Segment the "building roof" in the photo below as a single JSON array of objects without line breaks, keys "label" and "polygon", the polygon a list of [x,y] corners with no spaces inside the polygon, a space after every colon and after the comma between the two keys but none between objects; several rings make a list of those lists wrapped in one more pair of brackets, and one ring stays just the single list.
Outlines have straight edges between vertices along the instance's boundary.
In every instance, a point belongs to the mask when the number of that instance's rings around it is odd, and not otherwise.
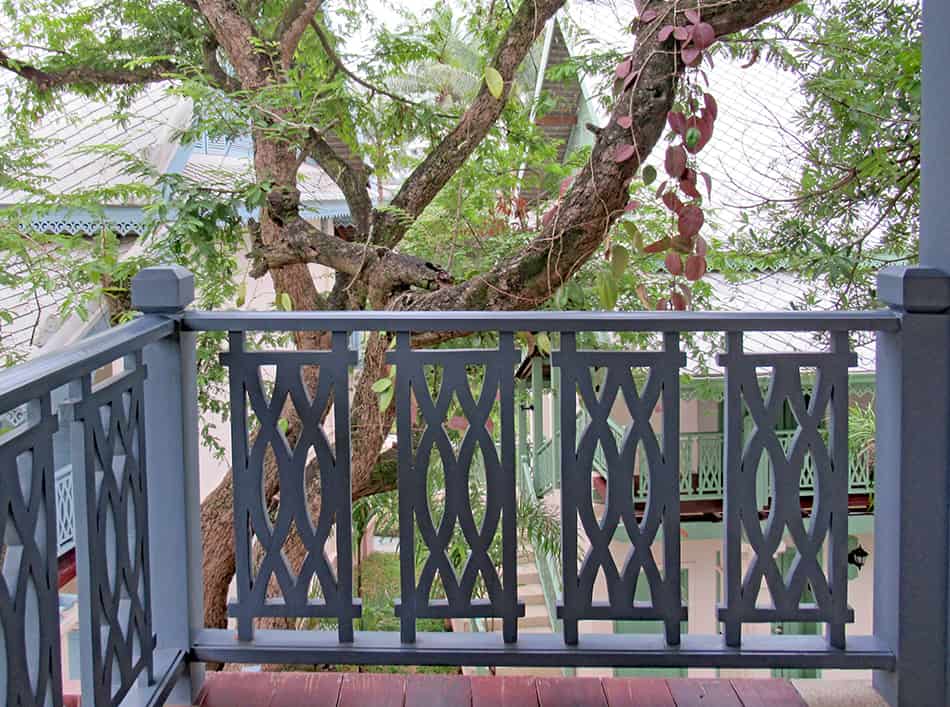
[{"label": "building roof", "polygon": [[[779,271],[775,272],[752,273],[738,281],[731,281],[719,273],[708,273],[704,279],[712,286],[711,307],[717,311],[787,311],[804,308],[806,302],[810,310],[833,309],[833,303],[830,298],[813,300],[814,290],[812,282],[792,273]],[[744,335],[744,350],[751,353],[766,353],[828,351],[828,344],[811,332],[749,332]],[[852,372],[873,372],[875,368],[875,350],[873,337],[861,332],[854,337],[853,344],[859,361]],[[722,374],[712,358],[707,355],[704,362],[710,365],[710,374]],[[721,351],[721,341],[715,341],[716,348],[701,347],[709,353]],[[693,372],[699,372],[699,361],[692,360],[687,367]]]},{"label": "building roof", "polygon": [[[177,133],[188,125],[192,110],[187,100],[168,92],[165,84],[154,84],[135,98],[121,120],[116,119],[116,107],[110,103],[72,94],[65,95],[59,108],[46,114],[33,131],[33,136],[45,144],[44,162],[34,170],[43,181],[42,187],[55,195],[70,195],[103,188],[124,186],[143,182],[139,175],[129,173],[127,161],[120,154],[110,155],[103,152],[106,147],[146,160],[160,173],[167,169],[178,148],[175,138]],[[32,198],[27,193],[0,189],[0,205],[13,205]],[[134,199],[108,199],[103,206],[142,206],[142,201]]]}]

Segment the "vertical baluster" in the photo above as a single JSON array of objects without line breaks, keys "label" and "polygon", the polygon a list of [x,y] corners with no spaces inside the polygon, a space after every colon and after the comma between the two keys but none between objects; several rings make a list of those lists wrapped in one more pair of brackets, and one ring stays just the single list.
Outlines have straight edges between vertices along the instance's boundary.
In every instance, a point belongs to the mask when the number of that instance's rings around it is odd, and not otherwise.
[{"label": "vertical baluster", "polygon": [[248,432],[246,378],[257,373],[251,370],[252,363],[245,357],[245,334],[241,331],[231,331],[229,335],[230,407],[232,458],[232,489],[234,509],[235,557],[235,578],[238,602],[229,610],[237,623],[237,636],[239,641],[252,641],[254,631],[252,610],[246,600],[251,594],[251,543],[250,518],[247,510],[253,500],[247,496],[255,491],[246,481],[248,462]]},{"label": "vertical baluster", "polygon": [[[830,503],[832,511],[828,542],[829,587],[832,601],[832,614],[836,618],[828,623],[826,633],[828,641],[834,648],[845,649],[845,624],[850,618],[847,602],[848,539],[848,489],[849,467],[848,432],[849,398],[846,369],[843,375],[836,377],[829,405],[831,413],[829,435],[829,446],[832,468],[828,476],[836,478],[830,487],[821,483],[823,478],[815,469],[813,478],[815,503]],[[848,332],[835,332],[832,336],[832,352],[845,356],[850,352]],[[815,383],[815,393],[817,398],[820,380]]]},{"label": "vertical baluster", "polygon": [[[739,474],[746,473],[742,466],[742,436],[743,422],[741,402],[741,393],[738,378],[730,364],[725,370],[724,431],[725,431],[723,468],[724,480],[723,512],[724,518],[732,517],[734,504],[738,507],[741,488]],[[724,528],[723,549],[723,580],[725,587],[726,608],[738,606],[742,583],[741,568],[741,526],[737,523],[726,523]],[[743,352],[743,335],[738,332],[728,332],[726,338],[726,354],[732,364]],[[729,617],[724,622],[726,646],[737,647],[741,640],[741,624],[737,619]]]},{"label": "vertical baluster", "polygon": [[[656,496],[662,500],[665,508],[662,520],[664,551],[664,580],[666,585],[661,607],[665,620],[666,638],[669,645],[680,645],[680,623],[682,612],[680,513],[680,483],[667,484],[667,492]],[[664,377],[663,402],[663,454],[669,458],[665,459],[666,468],[674,473],[680,469],[679,450],[680,425],[679,420],[680,393],[679,370],[679,333],[669,332],[664,335],[664,363],[660,366],[669,366],[674,360],[678,365],[671,374]],[[650,375],[659,374],[661,370],[657,369]],[[654,597],[654,605],[660,604]]]},{"label": "vertical baluster", "polygon": [[338,614],[338,634],[340,642],[351,643],[354,639],[353,625],[354,611],[352,577],[352,501],[350,432],[351,428],[349,404],[349,372],[350,358],[348,332],[333,332],[332,337],[333,356],[322,365],[321,376],[325,369],[332,377],[334,388],[333,406],[334,414],[335,454],[335,478],[331,486],[331,493],[327,499],[337,511],[336,536],[337,562],[337,584],[336,599]]},{"label": "vertical baluster", "polygon": [[512,332],[501,332],[499,343],[499,379],[501,430],[501,468],[504,475],[501,481],[502,509],[502,574],[505,604],[503,608],[503,638],[506,643],[514,643],[517,639],[517,620],[519,613],[517,590],[517,549],[518,545],[516,508],[517,502],[515,491],[516,480],[512,474],[515,468],[514,385],[512,365],[516,360],[517,353]]},{"label": "vertical baluster", "polygon": [[[575,509],[576,499],[583,493],[590,494],[589,479],[579,479],[577,471],[576,444],[576,430],[574,425],[569,425],[562,433],[561,447],[553,452],[561,457],[561,483],[562,532],[561,536],[562,552],[563,619],[564,641],[569,645],[576,645],[579,639],[577,603],[580,599],[577,591],[577,513]],[[573,419],[576,414],[576,371],[570,366],[562,366],[561,379],[564,390],[561,397],[561,419]],[[566,362],[572,360],[576,352],[576,338],[574,332],[563,332],[560,338],[560,353]],[[569,503],[564,499],[572,499]]]},{"label": "vertical baluster", "polygon": [[[400,548],[400,581],[401,587],[400,608],[401,640],[405,643],[414,643],[416,632],[415,567],[415,541],[413,495],[418,482],[413,476],[413,461],[414,449],[411,395],[412,373],[407,364],[397,366],[395,397],[398,447],[398,489]],[[408,364],[411,351],[411,333],[401,331],[397,335],[396,358]],[[425,492],[424,479],[421,486]]]}]

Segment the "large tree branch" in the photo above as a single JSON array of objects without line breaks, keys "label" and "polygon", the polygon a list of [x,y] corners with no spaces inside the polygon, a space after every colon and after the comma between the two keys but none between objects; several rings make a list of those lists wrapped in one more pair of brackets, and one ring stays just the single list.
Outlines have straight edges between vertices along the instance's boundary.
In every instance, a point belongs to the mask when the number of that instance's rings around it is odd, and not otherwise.
[{"label": "large tree branch", "polygon": [[299,263],[318,263],[365,282],[374,308],[384,306],[394,292],[415,288],[433,290],[451,283],[451,276],[441,268],[414,256],[399,253],[384,247],[353,243],[323,232],[299,216],[294,216],[283,223],[281,239],[269,244],[258,243],[252,252],[254,264],[250,274],[258,278],[273,269]]},{"label": "large tree branch", "polygon": [[243,16],[236,0],[192,0],[212,29],[218,44],[223,48],[243,87],[247,89],[259,88],[267,83],[272,76],[270,59],[261,52],[261,48],[264,44],[253,25]]},{"label": "large tree branch", "polygon": [[150,83],[164,80],[171,73],[177,71],[177,66],[171,61],[161,60],[145,65],[129,68],[120,66],[112,67],[79,66],[45,69],[12,58],[0,49],[0,67],[16,74],[30,81],[43,91],[64,86],[89,84],[132,85]]},{"label": "large tree branch", "polygon": [[340,157],[324,137],[312,129],[310,135],[310,154],[318,164],[341,190],[347,203],[356,231],[362,234],[369,233],[373,207],[368,188],[368,177],[366,173],[355,168]]},{"label": "large tree branch", "polygon": [[275,38],[279,45],[282,63],[285,68],[289,68],[303,34],[323,4],[325,0],[290,0],[282,15],[275,33]]},{"label": "large tree branch", "polygon": [[238,92],[241,88],[241,84],[237,79],[227,73],[221,65],[218,59],[217,52],[219,45],[216,39],[212,36],[208,35],[203,42],[202,48],[204,65],[205,70],[211,79],[221,90],[229,92]]},{"label": "large tree branch", "polygon": [[412,221],[416,219],[480,144],[501,114],[510,92],[515,73],[548,20],[564,5],[565,0],[522,0],[489,65],[499,72],[504,82],[503,94],[497,99],[493,96],[484,82],[474,100],[462,116],[457,125],[428,155],[406,180],[386,210],[377,212],[374,219],[373,242],[392,248],[402,239]]},{"label": "large tree branch", "polygon": [[[599,131],[588,163],[575,178],[552,217],[546,221],[537,237],[517,256],[500,264],[484,275],[432,293],[405,293],[395,305],[401,309],[443,310],[513,310],[534,308],[545,301],[601,247],[613,222],[622,214],[629,198],[628,185],[641,163],[651,152],[662,135],[682,70],[671,47],[672,39],[663,44],[656,37],[659,26],[671,20],[673,2],[653,2],[648,7],[659,10],[659,19],[652,23],[636,25],[632,72],[639,72],[639,78],[617,97],[608,125]],[[740,31],[796,4],[800,0],[735,0],[727,3],[702,5],[703,20],[713,25],[718,36]],[[637,152],[632,159],[618,163],[615,158],[617,146],[633,143]],[[622,128],[617,119],[628,115],[633,119],[631,128]],[[677,17],[689,6],[679,1]]]}]

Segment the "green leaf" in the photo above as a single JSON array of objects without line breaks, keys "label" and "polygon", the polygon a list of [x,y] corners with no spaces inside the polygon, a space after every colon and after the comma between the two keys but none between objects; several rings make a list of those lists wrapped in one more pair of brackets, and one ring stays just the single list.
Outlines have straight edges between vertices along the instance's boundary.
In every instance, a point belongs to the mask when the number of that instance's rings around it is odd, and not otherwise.
[{"label": "green leaf", "polygon": [[238,308],[243,307],[246,301],[247,289],[247,285],[246,281],[240,284],[237,289],[237,295],[235,303]]},{"label": "green leaf", "polygon": [[287,420],[283,418],[279,418],[277,422],[277,426],[281,433],[286,434],[289,426],[289,424]]},{"label": "green leaf", "polygon": [[644,184],[648,186],[654,182],[657,176],[657,171],[655,167],[651,165],[645,165],[642,171],[642,180]]},{"label": "green leaf", "polygon": [[504,90],[504,79],[495,67],[488,67],[485,71],[485,80],[490,93],[494,98],[499,99],[501,98]]},{"label": "green leaf", "polygon": [[384,391],[379,395],[379,402],[378,400],[379,409],[381,412],[386,410],[392,402],[394,394],[394,388],[390,387]]},{"label": "green leaf", "polygon": [[697,145],[702,136],[702,135],[699,129],[695,127],[690,127],[687,131],[684,138],[686,146],[691,149]]},{"label": "green leaf", "polygon": [[291,311],[293,307],[291,299],[288,293],[285,292],[280,294],[278,305],[281,310],[286,311]]},{"label": "green leaf", "polygon": [[389,377],[376,380],[371,387],[372,391],[376,393],[381,393],[391,388],[393,384],[393,382]]},{"label": "green leaf", "polygon": [[602,271],[597,274],[596,287],[598,296],[602,309],[607,310],[612,310],[616,305],[618,297],[618,293],[615,279],[612,276],[610,272]]},{"label": "green leaf", "polygon": [[618,279],[623,275],[629,263],[630,258],[628,250],[623,246],[615,243],[611,248],[611,270],[614,277]]},{"label": "green leaf", "polygon": [[545,355],[549,355],[551,351],[551,342],[548,334],[543,332],[542,332],[537,335],[537,345],[539,350]]}]

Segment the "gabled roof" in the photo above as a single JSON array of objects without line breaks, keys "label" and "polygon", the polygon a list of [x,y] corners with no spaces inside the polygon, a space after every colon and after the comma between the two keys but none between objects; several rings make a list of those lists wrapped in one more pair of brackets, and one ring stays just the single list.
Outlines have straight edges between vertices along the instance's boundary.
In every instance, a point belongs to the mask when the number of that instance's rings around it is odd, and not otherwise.
[{"label": "gabled roof", "polygon": [[[128,162],[120,155],[105,154],[104,148],[112,148],[148,162],[159,172],[165,172],[178,149],[174,136],[190,122],[191,108],[187,100],[169,93],[164,84],[156,84],[144,90],[132,103],[122,120],[115,120],[115,105],[76,95],[64,95],[60,108],[44,115],[32,135],[46,144],[43,164],[37,165],[36,172],[42,180],[42,187],[56,195],[68,195],[108,187],[116,187],[141,182],[140,176],[128,174]],[[31,198],[29,194],[0,189],[0,205],[18,204]],[[135,200],[110,199],[102,206],[134,206],[142,204]]]}]

